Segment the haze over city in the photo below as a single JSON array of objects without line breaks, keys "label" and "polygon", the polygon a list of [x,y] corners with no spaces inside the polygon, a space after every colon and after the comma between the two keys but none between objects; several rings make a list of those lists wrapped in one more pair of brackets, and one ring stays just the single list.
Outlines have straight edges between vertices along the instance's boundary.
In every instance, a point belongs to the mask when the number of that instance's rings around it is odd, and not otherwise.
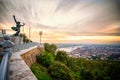
[{"label": "haze over city", "polygon": [[15,15],[18,21],[20,21],[22,24],[23,22],[26,24],[23,31],[23,26],[21,29],[21,33],[23,33],[24,32],[28,37],[29,33],[29,27],[31,27],[31,34],[30,38],[31,40],[39,42],[39,31],[43,31],[42,40],[43,42],[58,43],[106,43],[120,43],[120,9],[119,4],[120,6],[120,0],[0,0],[0,29],[6,29],[8,30],[7,33],[12,34],[13,32],[14,31],[10,31],[12,26],[15,26],[15,23],[12,16]]}]

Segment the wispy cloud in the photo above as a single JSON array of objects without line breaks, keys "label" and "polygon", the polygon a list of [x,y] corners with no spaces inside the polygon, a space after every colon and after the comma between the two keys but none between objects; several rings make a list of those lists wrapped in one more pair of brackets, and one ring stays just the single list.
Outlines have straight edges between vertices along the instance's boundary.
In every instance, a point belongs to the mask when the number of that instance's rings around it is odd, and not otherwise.
[{"label": "wispy cloud", "polygon": [[[28,29],[29,26],[31,26],[32,30],[38,31],[40,30],[44,30],[45,33],[49,32],[49,33],[53,32],[51,35],[52,38],[57,37],[63,38],[62,37],[64,36],[58,36],[64,34],[66,37],[71,35],[74,36],[84,36],[82,35],[89,36],[118,36],[119,38],[120,34],[120,0],[0,0],[0,28],[3,28],[10,29],[10,27],[15,26],[14,19],[13,21],[12,15],[16,15],[16,17],[19,21],[27,23],[26,24],[25,29]],[[48,34],[45,34],[46,38],[48,38],[49,40]],[[56,33],[60,35],[54,35],[56,34]],[[37,31],[36,35],[38,33]]]}]

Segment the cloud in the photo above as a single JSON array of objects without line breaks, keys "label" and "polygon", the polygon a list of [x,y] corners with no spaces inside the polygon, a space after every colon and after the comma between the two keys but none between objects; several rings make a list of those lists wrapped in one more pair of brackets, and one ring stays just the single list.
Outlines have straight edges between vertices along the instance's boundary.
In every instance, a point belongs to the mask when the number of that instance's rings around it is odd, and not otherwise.
[{"label": "cloud", "polygon": [[68,11],[78,4],[80,4],[78,3],[82,0],[60,0],[58,5],[57,6],[55,11],[63,10],[64,11]]},{"label": "cloud", "polygon": [[[62,38],[64,37],[62,36],[58,36],[59,35],[57,34],[66,36],[66,37],[71,35],[76,36],[80,36],[84,35],[89,36],[98,36],[96,35],[103,36],[120,36],[120,5],[120,0],[28,0],[0,0],[0,28],[3,28],[10,29],[10,27],[15,26],[15,23],[13,19],[12,15],[16,15],[17,20],[18,20],[23,23],[24,21],[26,24],[25,29],[27,30],[30,25],[33,31],[34,30],[38,33],[39,30],[44,30],[45,34],[48,30],[48,32],[54,32],[50,34],[52,35],[52,38],[57,37],[56,40],[58,37]],[[45,35],[48,39],[50,38],[47,33]]]},{"label": "cloud", "polygon": [[120,36],[120,32],[118,33],[98,33],[86,32],[85,33],[81,32],[72,32],[74,33],[70,32],[68,34],[72,36]]},{"label": "cloud", "polygon": [[120,20],[120,0],[114,0],[116,6],[116,10],[115,8],[118,18],[119,22]]}]

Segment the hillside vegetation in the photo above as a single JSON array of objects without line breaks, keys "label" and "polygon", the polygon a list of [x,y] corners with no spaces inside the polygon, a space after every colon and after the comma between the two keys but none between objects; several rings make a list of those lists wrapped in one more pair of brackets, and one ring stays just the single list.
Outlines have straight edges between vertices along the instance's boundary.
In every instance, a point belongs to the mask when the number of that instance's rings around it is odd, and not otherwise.
[{"label": "hillside vegetation", "polygon": [[44,43],[44,50],[41,55],[37,55],[37,62],[32,65],[31,68],[31,69],[35,75],[38,79],[39,80],[119,80],[120,78],[120,62],[114,61],[108,61],[92,60],[86,60],[81,58],[77,58],[69,57],[66,52],[67,51],[55,51],[57,50],[57,46],[53,44]]}]

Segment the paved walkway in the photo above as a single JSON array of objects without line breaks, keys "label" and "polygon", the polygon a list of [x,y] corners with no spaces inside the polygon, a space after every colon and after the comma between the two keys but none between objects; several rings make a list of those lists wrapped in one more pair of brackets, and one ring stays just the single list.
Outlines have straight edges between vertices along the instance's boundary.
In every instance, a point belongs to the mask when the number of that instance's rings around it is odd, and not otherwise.
[{"label": "paved walkway", "polygon": [[37,79],[31,71],[30,69],[22,58],[21,55],[29,51],[30,50],[31,50],[37,47],[37,46],[33,47],[32,47],[28,49],[22,50],[18,52],[14,52],[11,57],[11,58],[10,62],[11,60],[10,65],[10,80],[37,80]]}]

